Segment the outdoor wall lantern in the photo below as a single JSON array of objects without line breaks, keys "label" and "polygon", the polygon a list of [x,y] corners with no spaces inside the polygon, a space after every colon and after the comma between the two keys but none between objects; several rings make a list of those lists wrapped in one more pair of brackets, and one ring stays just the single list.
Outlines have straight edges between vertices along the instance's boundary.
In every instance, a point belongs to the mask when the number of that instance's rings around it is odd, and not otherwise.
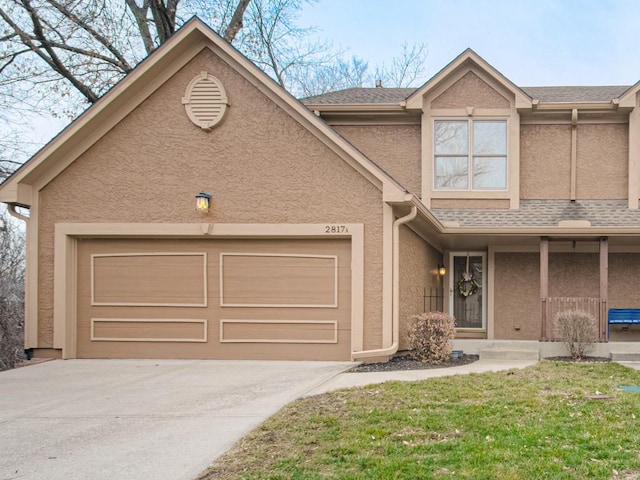
[{"label": "outdoor wall lantern", "polygon": [[446,273],[446,269],[444,265],[442,264],[438,264],[438,274],[443,277]]},{"label": "outdoor wall lantern", "polygon": [[208,213],[210,209],[211,205],[211,201],[212,195],[202,191],[196,195],[196,211],[202,213]]}]

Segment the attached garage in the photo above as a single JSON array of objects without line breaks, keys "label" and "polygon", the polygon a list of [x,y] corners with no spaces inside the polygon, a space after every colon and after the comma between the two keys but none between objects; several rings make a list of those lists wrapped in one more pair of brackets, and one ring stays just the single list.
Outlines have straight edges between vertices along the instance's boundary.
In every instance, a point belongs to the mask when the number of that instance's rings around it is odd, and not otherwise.
[{"label": "attached garage", "polygon": [[350,360],[351,350],[351,240],[343,238],[318,239],[116,239],[78,238],[77,243],[77,358],[169,358]]},{"label": "attached garage", "polygon": [[[399,274],[394,274],[398,215],[407,215],[407,202],[414,200],[402,186],[198,20],[190,22],[0,187],[0,202],[30,208],[27,230],[25,344],[37,356],[60,358],[152,358],[345,360],[385,356],[397,347],[397,293]],[[226,91],[225,115],[214,125],[200,125],[189,114],[192,86],[205,78]],[[200,192],[213,197],[209,210],[197,209],[194,197]],[[222,101],[215,91],[209,101]]]}]

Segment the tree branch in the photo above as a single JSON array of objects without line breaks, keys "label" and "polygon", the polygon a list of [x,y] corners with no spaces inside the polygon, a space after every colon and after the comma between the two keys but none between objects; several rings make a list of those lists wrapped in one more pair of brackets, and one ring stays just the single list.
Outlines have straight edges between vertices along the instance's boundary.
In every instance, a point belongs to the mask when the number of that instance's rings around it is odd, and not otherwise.
[{"label": "tree branch", "polygon": [[52,69],[58,73],[70,82],[90,103],[95,103],[99,97],[88,87],[82,83],[65,67],[63,63],[56,54],[45,35],[39,18],[29,0],[22,0],[23,5],[29,14],[33,24],[35,37],[49,56],[45,55],[40,48],[34,45],[27,37],[27,35],[21,34],[21,40],[27,38],[28,42],[27,45],[31,48],[44,60],[50,65]]},{"label": "tree branch", "polygon": [[99,57],[123,69],[126,74],[133,69],[126,59],[116,47],[103,35],[98,32],[84,21],[67,9],[66,7],[55,0],[49,0],[49,3],[55,7],[60,13],[87,32],[108,50],[117,60],[117,62],[112,61],[103,56]]},{"label": "tree branch", "polygon": [[7,62],[0,66],[0,74],[15,61],[18,57],[19,56],[25,53],[32,51],[29,49],[25,50],[23,50],[15,52],[7,57],[4,57],[3,60],[6,58],[10,58]]},{"label": "tree branch", "polygon": [[150,32],[147,18],[147,14],[149,7],[149,0],[144,0],[141,7],[138,6],[135,0],[125,0],[136,21],[146,53],[149,54],[156,48]]},{"label": "tree branch", "polygon": [[245,11],[250,3],[251,0],[239,0],[238,4],[236,8],[229,24],[227,27],[223,37],[227,42],[232,43],[238,33],[243,27],[243,20]]},{"label": "tree branch", "polygon": [[52,41],[48,41],[48,43],[51,47],[85,56],[86,57],[97,59],[121,69],[123,73],[131,72],[132,68],[125,59],[123,64],[118,60],[90,50],[87,50],[62,43]]},{"label": "tree branch", "polygon": [[175,20],[177,4],[178,0],[168,0],[167,4],[165,7],[163,0],[151,0],[150,4],[152,16],[154,20],[159,38],[159,43],[163,44],[172,36],[175,31]]}]

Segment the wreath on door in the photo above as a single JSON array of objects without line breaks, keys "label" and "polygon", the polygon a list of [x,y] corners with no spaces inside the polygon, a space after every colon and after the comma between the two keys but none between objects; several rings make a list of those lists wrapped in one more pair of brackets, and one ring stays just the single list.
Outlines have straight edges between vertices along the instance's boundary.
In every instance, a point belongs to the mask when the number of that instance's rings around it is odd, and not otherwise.
[{"label": "wreath on door", "polygon": [[469,271],[469,257],[467,254],[466,271],[462,274],[462,278],[458,281],[456,285],[456,289],[460,295],[466,298],[471,296],[477,293],[479,288],[474,278],[473,273]]}]

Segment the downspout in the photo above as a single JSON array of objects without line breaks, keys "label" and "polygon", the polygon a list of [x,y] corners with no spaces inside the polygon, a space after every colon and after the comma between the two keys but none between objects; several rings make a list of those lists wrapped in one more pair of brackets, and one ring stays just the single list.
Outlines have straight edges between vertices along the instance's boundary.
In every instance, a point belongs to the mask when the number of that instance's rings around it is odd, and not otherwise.
[{"label": "downspout", "polygon": [[[392,300],[392,318],[390,319],[392,326],[392,345],[380,349],[370,350],[365,350],[352,353],[352,359],[358,359],[393,355],[397,352],[399,345],[399,318],[400,314],[399,299],[399,258],[399,236],[400,226],[409,222],[415,219],[417,215],[417,206],[412,206],[409,214],[394,221],[393,226],[392,282],[393,287]],[[386,318],[385,321],[390,321]]]}]

